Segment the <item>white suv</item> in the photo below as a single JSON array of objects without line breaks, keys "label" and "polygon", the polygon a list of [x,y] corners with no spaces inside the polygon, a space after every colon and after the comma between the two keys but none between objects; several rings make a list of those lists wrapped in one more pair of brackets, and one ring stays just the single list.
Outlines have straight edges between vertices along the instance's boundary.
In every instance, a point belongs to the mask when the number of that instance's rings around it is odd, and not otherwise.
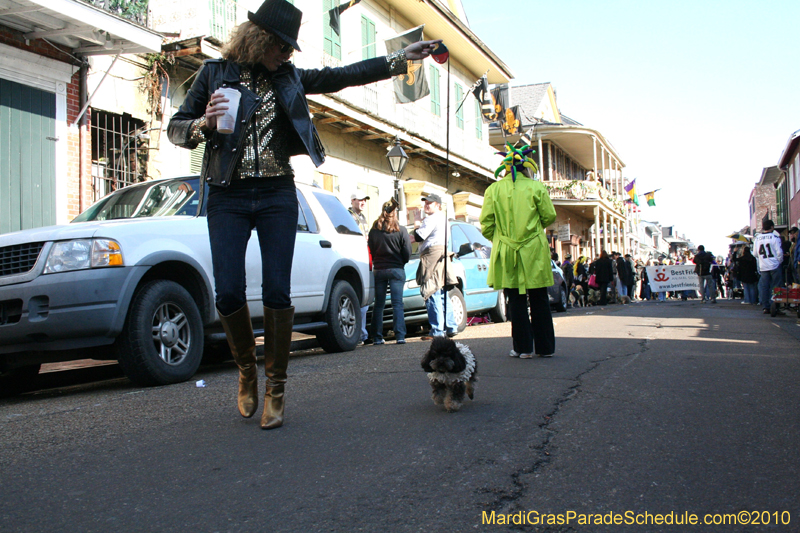
[{"label": "white suv", "polygon": [[[196,372],[205,348],[224,348],[224,336],[214,304],[213,276],[204,202],[206,193],[197,176],[144,182],[113,192],[89,208],[70,224],[0,235],[0,395],[16,393],[28,386],[43,363],[89,358],[118,360],[125,374],[138,385],[159,385],[187,380]],[[299,213],[292,279],[292,300],[295,307],[295,331],[315,334],[322,348],[329,352],[352,351],[360,339],[360,308],[373,300],[368,248],[359,228],[341,202],[326,190],[298,184]],[[254,230],[247,252],[247,297],[256,332],[262,332],[261,269],[259,244]]]}]

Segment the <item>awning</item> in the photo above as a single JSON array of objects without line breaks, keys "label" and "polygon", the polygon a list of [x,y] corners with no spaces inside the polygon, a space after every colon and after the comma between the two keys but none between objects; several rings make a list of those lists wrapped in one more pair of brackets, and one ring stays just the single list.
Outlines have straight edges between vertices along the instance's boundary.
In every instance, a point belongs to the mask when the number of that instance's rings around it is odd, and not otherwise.
[{"label": "awning", "polygon": [[26,40],[43,39],[69,47],[73,53],[85,55],[111,55],[133,53],[157,53],[161,51],[162,35],[143,26],[94,6],[78,0],[3,0],[4,7],[0,8],[0,25],[22,32]]}]

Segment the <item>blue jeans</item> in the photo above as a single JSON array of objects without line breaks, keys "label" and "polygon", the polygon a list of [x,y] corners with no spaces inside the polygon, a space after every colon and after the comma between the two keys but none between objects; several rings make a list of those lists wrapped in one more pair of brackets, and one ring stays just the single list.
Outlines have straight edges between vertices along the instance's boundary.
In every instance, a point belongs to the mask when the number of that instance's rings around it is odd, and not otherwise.
[{"label": "blue jeans", "polygon": [[774,288],[782,284],[783,280],[783,273],[782,268],[780,268],[770,271],[764,271],[760,272],[760,278],[758,284],[760,303],[763,309],[769,309],[772,302],[772,292]]},{"label": "blue jeans", "polygon": [[445,326],[448,333],[457,333],[458,329],[458,325],[456,324],[452,310],[452,305],[447,305],[447,310],[446,325],[444,325],[445,321],[443,305],[444,305],[445,289],[440,289],[428,298],[425,302],[429,322],[431,327],[430,332],[430,336],[440,336],[445,335]]},{"label": "blue jeans", "polygon": [[710,275],[706,275],[702,276],[699,276],[701,299],[715,301],[716,299],[716,288],[714,278]]},{"label": "blue jeans", "polygon": [[375,301],[370,332],[373,339],[383,339],[383,314],[386,300],[387,288],[390,289],[393,317],[393,329],[396,340],[404,340],[406,335],[406,328],[404,318],[403,291],[405,283],[405,270],[400,268],[374,270],[375,290]]},{"label": "blue jeans", "polygon": [[758,289],[756,283],[743,283],[744,302],[748,304],[758,304]]},{"label": "blue jeans", "polygon": [[225,189],[211,186],[207,208],[207,218],[216,294],[216,305],[221,314],[228,315],[247,305],[246,290],[246,250],[253,228],[257,230],[261,254],[262,272],[262,300],[264,306],[277,310],[291,308],[291,274],[297,227],[298,211],[297,193],[294,184],[283,181],[271,187],[232,187]]}]

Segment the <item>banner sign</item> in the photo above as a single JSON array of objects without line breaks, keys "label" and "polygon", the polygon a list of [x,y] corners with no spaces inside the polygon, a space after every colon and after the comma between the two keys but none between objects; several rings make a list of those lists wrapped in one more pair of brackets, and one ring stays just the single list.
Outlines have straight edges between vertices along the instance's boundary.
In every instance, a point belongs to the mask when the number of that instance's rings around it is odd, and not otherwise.
[{"label": "banner sign", "polygon": [[558,240],[564,242],[568,242],[571,240],[570,235],[570,224],[560,224],[558,227]]},{"label": "banner sign", "polygon": [[646,267],[650,287],[653,292],[677,291],[688,290],[700,290],[699,280],[698,276],[694,271],[695,265],[665,265],[661,266],[650,266]]}]

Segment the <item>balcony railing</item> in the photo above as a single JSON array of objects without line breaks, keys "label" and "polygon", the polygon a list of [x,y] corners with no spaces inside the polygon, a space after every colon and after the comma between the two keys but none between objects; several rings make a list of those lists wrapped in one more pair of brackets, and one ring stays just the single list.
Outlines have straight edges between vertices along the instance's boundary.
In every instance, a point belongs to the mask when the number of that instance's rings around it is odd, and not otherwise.
[{"label": "balcony railing", "polygon": [[624,213],[623,204],[619,199],[613,197],[602,185],[595,181],[581,180],[556,180],[542,182],[548,189],[551,199],[563,199],[584,200],[588,201],[599,200],[603,201],[620,213]]},{"label": "balcony railing", "polygon": [[142,26],[147,26],[147,19],[149,0],[81,0],[89,4],[136,23]]}]

